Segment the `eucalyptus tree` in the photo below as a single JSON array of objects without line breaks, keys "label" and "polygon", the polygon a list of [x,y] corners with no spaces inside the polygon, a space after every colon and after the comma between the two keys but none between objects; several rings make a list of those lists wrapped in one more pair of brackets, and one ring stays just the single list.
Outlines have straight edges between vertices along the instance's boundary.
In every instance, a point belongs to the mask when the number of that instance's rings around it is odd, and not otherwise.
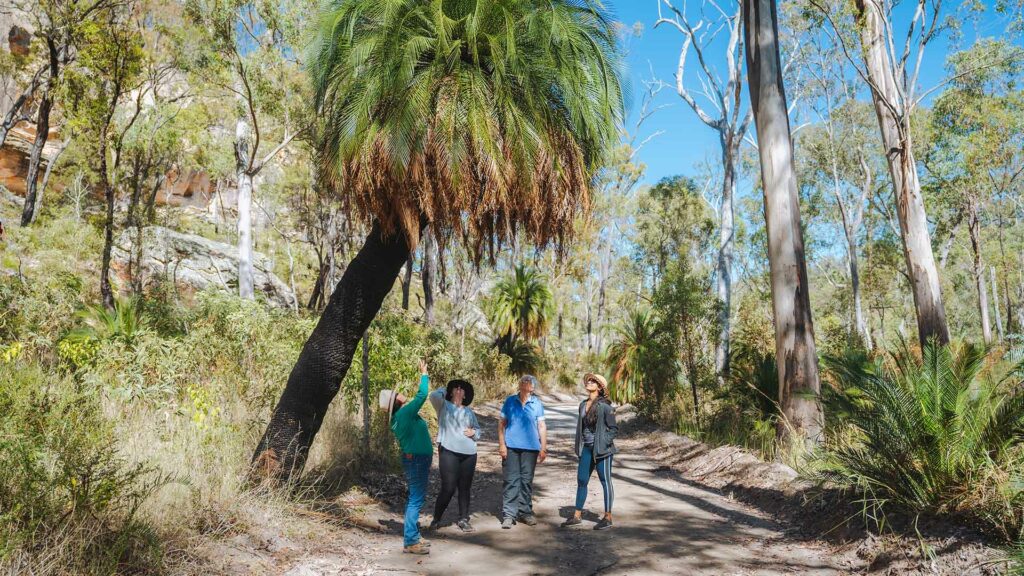
[{"label": "eucalyptus tree", "polygon": [[824,424],[820,398],[820,384],[806,264],[793,148],[779,47],[776,0],[743,0],[743,24],[747,47],[746,58],[751,107],[755,118],[764,200],[764,211],[768,236],[768,247],[779,388],[779,401],[785,421],[778,429],[780,438],[792,434],[812,444],[820,443]]},{"label": "eucalyptus tree", "polygon": [[[185,0],[185,12],[199,34],[193,40],[192,67],[201,79],[236,101],[233,133],[234,177],[237,188],[238,286],[241,298],[254,298],[253,243],[253,198],[258,190],[260,173],[281,154],[303,130],[307,122],[302,118],[303,86],[300,80],[297,47],[311,2],[307,1],[280,4],[242,0]],[[272,148],[261,148],[269,136],[276,136],[277,142]]]},{"label": "eucalyptus tree", "polygon": [[[717,270],[717,292],[721,305],[719,315],[719,334],[716,346],[716,371],[721,385],[728,374],[732,286],[732,268],[735,242],[734,201],[740,147],[748,130],[752,116],[750,106],[744,106],[742,94],[744,40],[741,33],[741,8],[738,2],[733,11],[726,11],[713,1],[707,1],[697,15],[687,13],[685,3],[681,9],[668,0],[658,0],[659,17],[654,27],[665,25],[673,27],[683,35],[684,40],[680,51],[675,79],[676,92],[705,125],[715,130],[719,137],[722,169],[721,200],[719,208],[719,237]],[[707,103],[702,104],[684,82],[687,60],[692,47],[699,65],[699,75],[703,90],[695,94]],[[714,67],[710,51],[722,43],[716,41],[718,33],[724,29],[729,35],[725,47],[726,74],[723,78]],[[663,7],[670,15],[664,16]]]},{"label": "eucalyptus tree", "polygon": [[434,236],[463,238],[476,258],[511,239],[518,230],[538,245],[567,241],[576,218],[588,206],[592,176],[617,137],[622,115],[620,56],[613,22],[601,3],[564,0],[336,0],[323,6],[308,59],[317,113],[328,126],[318,148],[323,175],[345,186],[354,213],[371,227],[365,243],[346,269],[318,323],[303,348],[253,458],[259,473],[284,479],[302,467],[309,448],[349,366],[356,347],[428,224]]},{"label": "eucalyptus tree", "polygon": [[[937,100],[929,117],[933,142],[927,153],[929,173],[936,181],[937,192],[966,220],[972,255],[971,270],[975,286],[983,340],[988,344],[993,340],[988,280],[992,276],[992,289],[996,290],[994,268],[991,273],[983,260],[983,219],[996,220],[1004,206],[1017,198],[1024,183],[1024,92],[1015,85],[1024,64],[1024,50],[1004,41],[988,40],[950,56],[948,64],[953,83]],[[986,57],[997,53],[996,64],[979,69],[975,65],[979,53]],[[995,231],[1001,238],[1003,223],[995,221]],[[999,315],[999,300],[994,297],[992,304]]]},{"label": "eucalyptus tree", "polygon": [[[943,345],[949,342],[949,330],[918,172],[911,121],[922,100],[939,87],[921,91],[919,83],[926,49],[948,29],[953,19],[944,11],[943,0],[916,0],[905,32],[897,29],[893,9],[899,3],[888,0],[855,0],[852,7],[809,0],[837,33],[836,37],[847,61],[854,65],[858,75],[867,85],[871,94],[894,194],[906,269],[913,295],[919,338],[922,344],[932,339]],[[852,48],[851,32],[859,37],[859,50]]]}]

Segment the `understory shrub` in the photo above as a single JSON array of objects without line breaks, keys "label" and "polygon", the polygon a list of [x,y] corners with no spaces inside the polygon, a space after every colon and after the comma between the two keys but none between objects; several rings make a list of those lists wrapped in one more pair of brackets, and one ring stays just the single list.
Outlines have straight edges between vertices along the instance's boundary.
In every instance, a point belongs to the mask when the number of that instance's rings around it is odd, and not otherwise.
[{"label": "understory shrub", "polygon": [[1019,537],[1024,493],[1020,472],[1024,459],[1021,443],[1024,432],[1024,402],[1020,369],[1000,366],[981,348],[970,345],[925,346],[919,356],[905,344],[890,355],[871,360],[859,353],[825,360],[840,390],[825,395],[827,412],[840,415],[847,433],[838,433],[816,463],[820,478],[854,490],[863,500],[870,517],[884,519],[885,509],[892,506],[914,513],[968,515],[1007,538]]},{"label": "understory shrub", "polygon": [[0,568],[23,573],[45,573],[59,569],[67,573],[114,573],[124,566],[150,566],[159,561],[159,550],[151,527],[137,516],[142,503],[170,479],[145,464],[131,463],[118,448],[114,427],[103,417],[98,395],[44,371],[37,363],[0,363],[0,474]]}]

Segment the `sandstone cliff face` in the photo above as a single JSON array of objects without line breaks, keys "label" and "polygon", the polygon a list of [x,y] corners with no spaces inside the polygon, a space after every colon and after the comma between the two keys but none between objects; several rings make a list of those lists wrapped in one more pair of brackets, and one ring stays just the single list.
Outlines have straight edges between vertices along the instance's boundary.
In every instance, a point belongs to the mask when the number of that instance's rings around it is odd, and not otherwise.
[{"label": "sandstone cliff face", "polygon": [[[194,235],[182,233],[161,226],[150,226],[145,229],[143,236],[143,255],[141,266],[144,283],[162,279],[172,280],[177,286],[190,290],[200,291],[210,287],[227,291],[237,291],[238,252],[235,246]],[[272,262],[264,255],[255,252],[253,260],[256,292],[261,292],[269,303],[279,307],[292,307],[295,303],[295,296],[286,284],[272,272]],[[126,281],[129,256],[135,248],[135,230],[127,230],[122,233],[112,251],[112,258],[118,274]]]}]

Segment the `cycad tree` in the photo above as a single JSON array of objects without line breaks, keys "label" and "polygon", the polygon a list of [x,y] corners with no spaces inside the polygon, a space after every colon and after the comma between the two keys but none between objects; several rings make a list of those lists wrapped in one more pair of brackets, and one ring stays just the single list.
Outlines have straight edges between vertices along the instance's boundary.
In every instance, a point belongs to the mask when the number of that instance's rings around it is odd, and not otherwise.
[{"label": "cycad tree", "polygon": [[664,369],[675,364],[675,358],[664,354],[662,338],[665,328],[654,314],[648,310],[640,309],[630,312],[615,329],[615,336],[607,352],[606,359],[611,375],[610,395],[612,400],[619,403],[629,403],[637,401],[646,393],[652,392],[660,397],[664,386],[657,386],[655,380],[662,379],[674,382],[673,371]]},{"label": "cycad tree", "polygon": [[591,177],[609,146],[616,141],[622,110],[620,59],[613,22],[597,0],[335,0],[324,5],[307,57],[318,116],[324,123],[318,151],[322,173],[347,192],[353,210],[371,226],[365,244],[347,268],[321,318],[302,351],[253,459],[263,473],[285,478],[299,468],[350,363],[358,340],[372,320],[427,223],[440,241],[452,235],[466,239],[477,255],[521,230],[538,245],[565,239],[575,218],[588,206]]},{"label": "cycad tree", "polygon": [[489,313],[491,325],[495,332],[499,346],[503,343],[519,339],[534,341],[547,333],[552,313],[553,297],[550,289],[544,278],[537,270],[520,265],[516,267],[512,274],[505,277],[497,283],[489,303]]},{"label": "cycad tree", "polygon": [[[986,367],[986,350],[968,345],[941,346],[933,342],[926,346],[919,357],[905,345],[886,361],[867,362],[859,355],[827,360],[827,365],[843,389],[837,394],[828,394],[830,410],[846,415],[845,423],[853,430],[825,456],[825,478],[854,487],[864,494],[867,502],[880,506],[888,501],[916,512],[953,512],[969,501],[974,492],[987,490],[998,473],[1014,473],[1020,468],[1020,442],[1024,436],[1024,400],[1019,369],[1012,371],[1009,378],[995,378]],[[1011,502],[1020,507],[1024,494],[1009,495]]]}]

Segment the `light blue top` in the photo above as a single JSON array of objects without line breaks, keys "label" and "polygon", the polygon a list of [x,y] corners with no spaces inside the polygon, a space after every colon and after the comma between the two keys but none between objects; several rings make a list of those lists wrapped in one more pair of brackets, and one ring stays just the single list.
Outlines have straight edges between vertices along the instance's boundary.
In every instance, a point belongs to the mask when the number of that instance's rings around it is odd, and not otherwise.
[{"label": "light blue top", "polygon": [[[429,394],[429,399],[438,416],[438,429],[437,442],[447,450],[463,454],[477,454],[477,442],[480,437],[480,428],[474,412],[468,406],[457,406],[452,402],[445,399],[446,389],[439,389]],[[463,431],[469,427],[475,430],[474,436],[468,438]]]},{"label": "light blue top", "polygon": [[502,406],[501,415],[506,422],[505,435],[505,443],[508,448],[539,451],[541,447],[539,428],[539,422],[544,420],[544,410],[543,405],[539,398],[531,394],[526,403],[521,402],[518,393],[508,397]]}]

